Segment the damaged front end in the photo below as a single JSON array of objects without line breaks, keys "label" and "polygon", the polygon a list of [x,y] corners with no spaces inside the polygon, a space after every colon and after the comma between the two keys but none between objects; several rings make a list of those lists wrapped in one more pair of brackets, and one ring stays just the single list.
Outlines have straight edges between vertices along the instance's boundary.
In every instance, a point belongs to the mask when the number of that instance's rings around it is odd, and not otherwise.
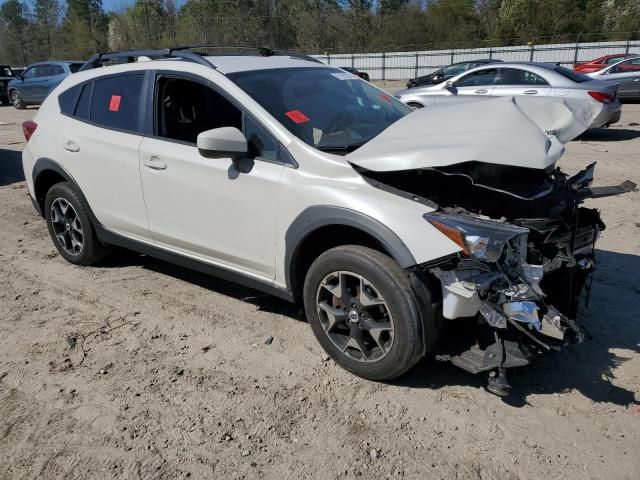
[{"label": "damaged front end", "polygon": [[424,214],[423,218],[460,247],[461,253],[445,262],[416,267],[427,271],[439,280],[442,292],[442,316],[446,319],[472,319],[472,334],[453,349],[438,357],[473,373],[490,371],[489,391],[505,396],[509,389],[504,369],[526,365],[536,356],[559,349],[564,345],[582,342],[583,335],[575,320],[580,293],[587,287],[587,296],[595,261],[595,242],[605,226],[596,210],[580,206],[584,199],[619,194],[635,189],[635,184],[627,182],[615,187],[591,188],[595,163],[570,179],[559,170],[542,171],[510,166],[461,164],[444,169],[438,167],[411,171],[372,172],[359,168],[360,173],[373,185],[383,189],[389,188],[428,198],[438,204],[436,211]]}]

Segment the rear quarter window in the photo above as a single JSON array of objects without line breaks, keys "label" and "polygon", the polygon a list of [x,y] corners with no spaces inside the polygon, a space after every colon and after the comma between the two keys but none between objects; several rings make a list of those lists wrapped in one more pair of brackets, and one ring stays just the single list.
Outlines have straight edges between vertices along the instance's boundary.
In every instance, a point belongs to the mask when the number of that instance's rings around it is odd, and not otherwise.
[{"label": "rear quarter window", "polygon": [[71,116],[74,114],[76,103],[82,87],[81,85],[77,85],[65,91],[58,96],[58,100],[61,111],[64,114]]},{"label": "rear quarter window", "polygon": [[99,125],[114,129],[132,132],[139,132],[139,108],[144,78],[144,74],[132,74],[98,79],[94,81],[90,112],[90,121]]}]

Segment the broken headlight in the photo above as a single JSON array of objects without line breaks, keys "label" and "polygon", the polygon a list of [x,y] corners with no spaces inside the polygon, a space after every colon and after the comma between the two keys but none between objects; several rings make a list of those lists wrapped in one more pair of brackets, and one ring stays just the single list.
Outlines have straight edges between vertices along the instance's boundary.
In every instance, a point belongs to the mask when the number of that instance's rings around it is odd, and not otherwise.
[{"label": "broken headlight", "polygon": [[522,236],[523,241],[526,245],[526,235],[530,229],[466,215],[450,213],[428,213],[423,216],[432,225],[460,247],[466,255],[492,263],[499,260],[506,244],[517,236]]}]

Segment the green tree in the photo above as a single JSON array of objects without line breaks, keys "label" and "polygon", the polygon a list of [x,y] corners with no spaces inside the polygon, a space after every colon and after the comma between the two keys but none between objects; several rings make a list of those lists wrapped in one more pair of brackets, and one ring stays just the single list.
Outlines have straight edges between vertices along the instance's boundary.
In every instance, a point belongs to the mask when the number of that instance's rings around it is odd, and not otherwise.
[{"label": "green tree", "polygon": [[57,0],[35,0],[35,4],[34,9],[37,35],[41,41],[42,46],[40,56],[43,58],[55,57],[56,53],[55,43],[60,19],[60,6]]},{"label": "green tree", "polygon": [[67,0],[67,10],[63,22],[61,30],[60,55],[72,59],[85,59],[94,53],[105,50],[107,45],[108,19],[103,10],[101,0]]},{"label": "green tree", "polygon": [[3,28],[3,36],[6,40],[1,43],[4,55],[12,63],[26,65],[29,59],[26,47],[26,32],[29,24],[27,18],[27,11],[25,5],[18,0],[8,0],[0,6],[0,22]]}]

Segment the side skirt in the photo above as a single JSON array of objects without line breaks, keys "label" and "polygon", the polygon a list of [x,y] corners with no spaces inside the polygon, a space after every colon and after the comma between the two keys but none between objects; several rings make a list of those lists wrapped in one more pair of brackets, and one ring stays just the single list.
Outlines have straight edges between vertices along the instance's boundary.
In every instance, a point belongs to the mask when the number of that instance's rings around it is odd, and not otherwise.
[{"label": "side skirt", "polygon": [[215,277],[245,286],[294,303],[294,298],[291,292],[268,283],[241,274],[221,267],[209,264],[196,260],[153,246],[127,238],[109,231],[97,223],[94,225],[97,235],[101,242],[134,251],[189,269],[194,270]]}]

